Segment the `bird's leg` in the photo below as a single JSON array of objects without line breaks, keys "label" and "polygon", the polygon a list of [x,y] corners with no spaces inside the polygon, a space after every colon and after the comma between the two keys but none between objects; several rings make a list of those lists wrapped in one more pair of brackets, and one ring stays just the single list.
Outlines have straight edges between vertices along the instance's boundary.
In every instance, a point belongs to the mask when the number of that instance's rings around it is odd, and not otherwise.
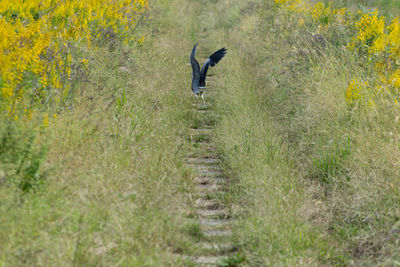
[{"label": "bird's leg", "polygon": [[196,93],[195,95],[197,103],[198,106],[199,104],[198,95]]},{"label": "bird's leg", "polygon": [[204,95],[204,93],[201,94],[203,105],[204,106],[205,106]]}]

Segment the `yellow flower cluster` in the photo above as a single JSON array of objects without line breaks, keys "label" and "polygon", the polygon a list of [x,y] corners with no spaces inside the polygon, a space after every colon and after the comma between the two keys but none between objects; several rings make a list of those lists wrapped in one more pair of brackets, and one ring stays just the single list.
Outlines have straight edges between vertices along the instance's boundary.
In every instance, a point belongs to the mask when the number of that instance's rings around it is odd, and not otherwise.
[{"label": "yellow flower cluster", "polygon": [[327,7],[325,7],[324,3],[320,2],[319,2],[315,4],[315,6],[311,9],[311,13],[313,20],[318,21],[325,23],[327,23],[327,22],[329,18],[332,13],[330,6],[330,5]]},{"label": "yellow flower cluster", "polygon": [[[275,4],[279,6],[290,10],[305,16],[311,16],[312,20],[316,23],[320,24],[322,26],[326,25],[334,21],[341,23],[346,23],[345,18],[348,11],[346,8],[336,9],[331,8],[331,3],[329,2],[327,6],[322,2],[318,2],[314,4],[307,0],[275,0]],[[304,22],[303,18],[301,21]]]},{"label": "yellow flower cluster", "polygon": [[275,3],[278,5],[287,5],[291,6],[292,5],[298,5],[296,4],[300,3],[301,0],[275,0]]},{"label": "yellow flower cluster", "polygon": [[348,87],[346,91],[346,98],[347,102],[351,104],[358,100],[360,98],[361,84],[355,79],[353,79],[348,86]]},{"label": "yellow flower cluster", "polygon": [[[378,81],[374,87],[376,92],[382,91],[382,88],[389,88],[398,93],[400,86],[400,21],[398,17],[389,22],[385,17],[379,16],[378,11],[367,13],[358,12],[354,13],[349,12],[346,8],[338,9],[332,9],[330,2],[327,6],[323,3],[319,2],[312,4],[307,0],[275,0],[276,4],[285,8],[291,5],[290,9],[295,10],[303,15],[311,17],[314,22],[318,24],[318,29],[333,22],[348,26],[349,32],[353,31],[355,36],[349,36],[351,40],[347,47],[353,50],[357,50],[361,53],[365,53],[368,57],[370,62],[374,62],[375,77],[371,77]],[[348,103],[353,103],[360,98],[360,92],[361,88],[366,86],[366,84],[362,84],[355,79],[350,82],[346,91],[346,99]],[[305,23],[301,20],[301,24]],[[297,7],[293,8],[294,4]]]},{"label": "yellow flower cluster", "polygon": [[280,5],[291,4],[297,0],[275,0],[275,4]]},{"label": "yellow flower cluster", "polygon": [[349,46],[353,49],[360,48],[365,48],[369,57],[373,57],[375,61],[375,71],[379,79],[380,87],[388,87],[395,90],[397,92],[400,88],[400,34],[399,30],[400,26],[399,22],[399,18],[397,18],[388,23],[384,17],[380,17],[376,12],[369,14],[365,14],[361,17],[360,21],[356,22],[357,34],[353,39]]},{"label": "yellow flower cluster", "polygon": [[348,104],[354,104],[359,100],[361,99],[363,90],[365,88],[369,85],[368,84],[367,82],[362,83],[357,79],[353,79],[349,84],[347,88],[345,96],[346,96],[346,100]]},{"label": "yellow flower cluster", "polygon": [[353,37],[351,44],[350,42],[350,47],[353,48],[358,44],[365,45],[369,53],[376,53],[383,50],[386,45],[385,30],[385,17],[379,17],[377,10],[375,12],[364,14],[359,21],[355,23],[357,31],[357,35]]},{"label": "yellow flower cluster", "polygon": [[[5,112],[17,118],[16,109],[23,111],[27,118],[31,117],[32,103],[40,103],[49,98],[57,95],[62,96],[68,88],[67,82],[71,75],[71,68],[72,58],[69,47],[73,44],[84,44],[91,46],[92,42],[104,32],[112,32],[121,39],[130,38],[128,29],[134,26],[138,16],[148,5],[148,0],[67,0],[63,1],[45,0],[1,0],[0,6],[0,112]],[[88,63],[85,58],[82,62],[86,68]]]}]

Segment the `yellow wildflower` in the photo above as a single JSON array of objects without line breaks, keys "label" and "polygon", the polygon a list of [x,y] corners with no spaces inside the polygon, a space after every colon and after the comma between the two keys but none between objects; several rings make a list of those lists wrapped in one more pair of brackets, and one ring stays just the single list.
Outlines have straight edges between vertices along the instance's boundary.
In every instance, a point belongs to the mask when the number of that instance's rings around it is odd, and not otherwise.
[{"label": "yellow wildflower", "polygon": [[42,126],[45,127],[47,127],[49,124],[49,117],[47,113],[46,112],[43,116]]},{"label": "yellow wildflower", "polygon": [[400,87],[400,69],[398,69],[393,73],[391,74],[389,78],[389,82],[394,88],[399,89]]},{"label": "yellow wildflower", "polygon": [[353,47],[357,42],[367,47],[369,53],[377,53],[381,52],[385,49],[386,45],[385,21],[385,17],[379,16],[377,10],[375,12],[364,14],[359,21],[355,24],[358,31],[356,36],[352,39]]},{"label": "yellow wildflower", "polygon": [[138,43],[141,44],[144,42],[145,36],[141,36],[141,38],[139,38]]},{"label": "yellow wildflower", "polygon": [[361,96],[361,91],[363,87],[363,86],[367,85],[367,83],[361,84],[357,79],[353,79],[349,84],[345,94],[346,96],[346,100],[349,104],[353,104],[359,100]]},{"label": "yellow wildflower", "polygon": [[83,58],[82,61],[81,61],[85,68],[88,69],[88,60],[85,58]]}]

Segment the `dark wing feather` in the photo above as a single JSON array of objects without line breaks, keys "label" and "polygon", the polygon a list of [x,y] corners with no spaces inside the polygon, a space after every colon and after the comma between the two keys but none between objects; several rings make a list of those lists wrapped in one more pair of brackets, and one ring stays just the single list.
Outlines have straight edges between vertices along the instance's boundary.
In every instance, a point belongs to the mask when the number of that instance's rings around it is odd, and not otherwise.
[{"label": "dark wing feather", "polygon": [[215,52],[208,58],[207,59],[203,65],[201,70],[200,73],[201,74],[200,79],[200,86],[203,87],[205,86],[205,81],[208,69],[208,68],[211,64],[212,67],[216,65],[225,55],[227,50],[225,48],[221,48]]},{"label": "dark wing feather", "polygon": [[190,61],[192,68],[192,90],[197,94],[199,91],[198,86],[199,88],[200,72],[200,66],[196,59],[195,60],[195,56],[197,45],[197,43],[193,48],[193,49],[190,56]]},{"label": "dark wing feather", "polygon": [[200,73],[200,79],[199,83],[201,87],[205,87],[205,81],[208,69],[208,68],[210,64],[211,59],[209,58],[208,58],[203,65],[201,70]]},{"label": "dark wing feather", "polygon": [[210,59],[210,65],[213,66],[219,62],[225,55],[227,50],[224,48],[222,48],[220,49],[215,52],[209,57]]}]

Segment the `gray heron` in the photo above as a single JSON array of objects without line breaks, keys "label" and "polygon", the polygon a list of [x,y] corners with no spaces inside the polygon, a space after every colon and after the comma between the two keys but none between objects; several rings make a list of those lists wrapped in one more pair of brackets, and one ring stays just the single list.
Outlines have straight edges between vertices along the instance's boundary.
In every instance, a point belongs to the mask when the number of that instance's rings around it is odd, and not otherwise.
[{"label": "gray heron", "polygon": [[192,69],[192,82],[191,87],[196,97],[197,101],[199,95],[202,97],[203,105],[205,104],[204,100],[203,91],[205,88],[206,83],[205,82],[207,73],[209,66],[214,67],[225,55],[227,50],[224,48],[219,49],[207,58],[201,69],[199,64],[195,57],[196,49],[198,44],[195,44],[191,53],[190,58],[190,62]]}]

